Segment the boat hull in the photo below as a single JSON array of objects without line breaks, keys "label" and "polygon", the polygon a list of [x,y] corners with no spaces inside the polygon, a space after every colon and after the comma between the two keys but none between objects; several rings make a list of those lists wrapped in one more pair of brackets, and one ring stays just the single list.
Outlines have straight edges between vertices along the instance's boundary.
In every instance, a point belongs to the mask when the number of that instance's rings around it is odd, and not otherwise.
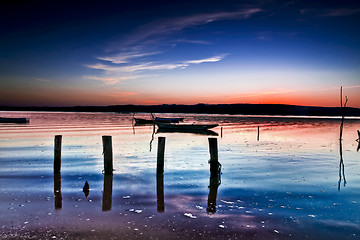
[{"label": "boat hull", "polygon": [[159,128],[159,129],[176,130],[181,130],[198,131],[202,131],[210,129],[218,126],[218,124],[178,124],[160,123],[156,122],[156,123]]},{"label": "boat hull", "polygon": [[146,119],[134,118],[137,125],[138,124],[154,124],[154,120],[156,122],[165,123],[180,123],[178,122],[183,121],[183,118],[157,118],[157,117],[153,120],[151,119]]},{"label": "boat hull", "polygon": [[0,121],[0,123],[28,123],[29,121],[29,119],[25,118],[2,118],[1,116]]}]

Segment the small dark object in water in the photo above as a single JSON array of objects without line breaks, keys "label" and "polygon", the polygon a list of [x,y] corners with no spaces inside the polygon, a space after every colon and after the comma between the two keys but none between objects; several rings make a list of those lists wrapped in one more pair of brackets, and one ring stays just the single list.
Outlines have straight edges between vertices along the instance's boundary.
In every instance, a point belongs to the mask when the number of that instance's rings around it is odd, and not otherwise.
[{"label": "small dark object in water", "polygon": [[25,118],[6,118],[0,117],[0,123],[29,123],[29,119]]},{"label": "small dark object in water", "polygon": [[86,199],[88,197],[89,193],[89,185],[87,181],[86,180],[84,187],[83,186],[83,191],[85,195]]}]

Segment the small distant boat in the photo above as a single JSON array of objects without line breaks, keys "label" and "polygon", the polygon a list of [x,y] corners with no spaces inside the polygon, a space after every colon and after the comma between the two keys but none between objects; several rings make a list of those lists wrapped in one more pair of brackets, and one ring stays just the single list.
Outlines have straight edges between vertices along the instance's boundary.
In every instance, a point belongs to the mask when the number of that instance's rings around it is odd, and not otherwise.
[{"label": "small distant boat", "polygon": [[28,123],[29,121],[29,119],[25,118],[6,118],[0,117],[0,123]]},{"label": "small distant boat", "polygon": [[179,124],[165,123],[155,122],[159,129],[178,130],[198,131],[204,131],[218,126],[218,124]]},{"label": "small distant boat", "polygon": [[184,118],[162,118],[156,117],[155,120],[156,122],[165,123],[177,123],[182,122]]},{"label": "small distant boat", "polygon": [[167,123],[180,123],[178,122],[183,121],[183,118],[161,118],[157,117],[154,119],[148,119],[134,118],[136,124],[153,124],[154,122]]},{"label": "small distant boat", "polygon": [[154,120],[144,119],[138,118],[134,118],[136,124],[141,124],[139,125],[144,124],[153,124],[154,122]]},{"label": "small distant boat", "polygon": [[218,133],[215,132],[211,130],[196,130],[178,129],[174,129],[158,128],[159,129],[155,132],[158,134],[159,133],[185,133],[201,135],[218,136]]}]

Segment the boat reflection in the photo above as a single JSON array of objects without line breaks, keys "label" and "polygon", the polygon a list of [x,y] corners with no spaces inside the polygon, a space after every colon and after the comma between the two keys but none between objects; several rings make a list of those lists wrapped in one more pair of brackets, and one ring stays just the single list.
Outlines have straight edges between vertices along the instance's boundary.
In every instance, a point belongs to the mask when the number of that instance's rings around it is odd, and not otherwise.
[{"label": "boat reflection", "polygon": [[163,174],[159,173],[156,177],[157,177],[157,212],[159,212],[160,213],[165,211],[164,194],[164,178]]},{"label": "boat reflection", "polygon": [[102,207],[102,211],[110,211],[112,206],[112,189],[113,179],[113,175],[104,175],[104,181],[103,194]]},{"label": "boat reflection", "polygon": [[61,209],[62,207],[62,201],[61,184],[61,174],[54,174],[54,201],[55,209]]},{"label": "boat reflection", "polygon": [[156,132],[156,134],[161,133],[187,133],[194,134],[205,135],[214,136],[218,136],[218,133],[215,132],[211,130],[182,130],[164,129],[158,129]]}]

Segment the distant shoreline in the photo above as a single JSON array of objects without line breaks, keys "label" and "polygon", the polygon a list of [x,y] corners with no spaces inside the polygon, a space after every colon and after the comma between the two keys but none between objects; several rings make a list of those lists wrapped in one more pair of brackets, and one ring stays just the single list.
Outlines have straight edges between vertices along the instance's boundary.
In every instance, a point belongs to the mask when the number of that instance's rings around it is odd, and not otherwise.
[{"label": "distant shoreline", "polygon": [[[84,106],[62,107],[24,107],[4,106],[0,106],[0,111],[52,111],[75,112],[103,112],[140,113],[187,113],[210,114],[233,114],[256,115],[272,115],[295,116],[342,116],[342,109],[339,107],[325,107],[303,106],[279,104],[204,104],[188,105],[166,104],[162,105],[122,105],[100,106]],[[345,112],[345,116],[360,116],[360,108],[356,108],[346,107]]]}]

